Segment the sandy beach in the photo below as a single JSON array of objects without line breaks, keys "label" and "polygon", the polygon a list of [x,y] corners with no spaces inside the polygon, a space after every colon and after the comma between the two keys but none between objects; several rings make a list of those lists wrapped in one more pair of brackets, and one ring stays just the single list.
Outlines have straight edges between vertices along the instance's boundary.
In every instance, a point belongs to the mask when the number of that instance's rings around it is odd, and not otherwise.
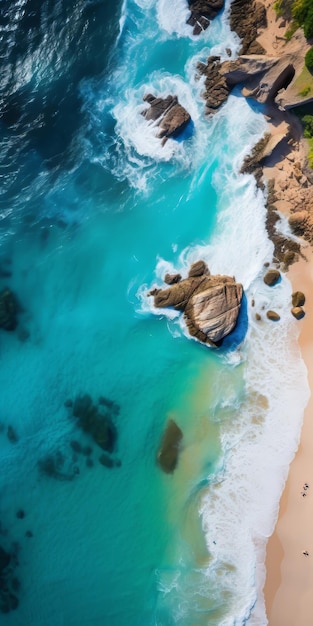
[{"label": "sandy beach", "polygon": [[[306,295],[305,310],[305,317],[299,321],[299,343],[302,355],[306,365],[311,396],[305,411],[301,437],[298,450],[290,467],[288,478],[281,498],[277,523],[273,534],[268,541],[266,561],[266,578],[264,593],[269,626],[311,626],[313,622],[313,531],[313,374],[313,327],[311,319],[313,308],[313,251],[309,243],[304,242],[302,249],[305,259],[301,258],[290,267],[288,274],[294,291],[301,291]],[[295,164],[299,163],[303,164],[306,150],[305,142],[299,141],[287,156],[282,153],[264,172],[266,179],[275,179],[275,187],[278,197],[277,207],[279,211],[286,214],[300,206],[300,201],[310,203],[313,193],[311,184],[295,175]],[[282,37],[286,29],[286,25],[282,26],[282,20],[276,18],[272,2],[263,1],[267,10],[268,26],[260,35],[259,40],[269,55],[278,56],[287,52],[299,54],[299,65],[303,65],[303,59],[307,45],[300,30],[292,39],[287,45]]]}]

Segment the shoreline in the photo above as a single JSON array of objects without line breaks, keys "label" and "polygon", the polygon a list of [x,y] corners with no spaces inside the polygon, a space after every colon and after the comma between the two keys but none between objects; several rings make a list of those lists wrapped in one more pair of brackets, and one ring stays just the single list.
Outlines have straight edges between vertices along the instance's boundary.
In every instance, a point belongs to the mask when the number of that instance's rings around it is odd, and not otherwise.
[{"label": "shoreline", "polygon": [[[313,595],[311,591],[313,576],[313,537],[312,533],[313,513],[313,425],[311,417],[313,413],[313,328],[310,321],[310,314],[313,309],[313,250],[311,242],[302,241],[299,259],[288,267],[288,277],[291,282],[293,291],[302,291],[306,297],[304,308],[306,315],[299,323],[298,345],[307,370],[307,378],[310,394],[304,413],[300,436],[299,446],[289,468],[287,480],[279,504],[279,511],[274,531],[267,543],[265,565],[266,573],[263,591],[267,617],[269,626],[307,626],[312,622],[313,606]],[[306,153],[306,143],[299,134],[291,149],[286,151],[286,143],[282,142],[280,148],[263,169],[264,179],[275,181],[276,209],[287,218],[295,211],[299,210],[300,200],[309,198],[308,194],[313,194],[313,189],[309,181],[305,182],[297,177],[298,163],[304,164]],[[268,55],[279,56],[288,50],[299,55],[298,66],[303,62],[305,51],[303,33],[299,32],[297,37],[286,44],[282,36],[287,28],[286,23],[282,31],[282,19],[277,19],[271,0],[261,0],[267,11],[268,26],[263,29],[258,39]],[[283,119],[290,123],[290,111],[283,112],[272,106],[270,112],[269,129],[274,135],[277,122]],[[299,127],[299,123],[294,119],[293,128]],[[302,489],[307,483],[309,488]],[[311,206],[309,200],[306,208]]]}]

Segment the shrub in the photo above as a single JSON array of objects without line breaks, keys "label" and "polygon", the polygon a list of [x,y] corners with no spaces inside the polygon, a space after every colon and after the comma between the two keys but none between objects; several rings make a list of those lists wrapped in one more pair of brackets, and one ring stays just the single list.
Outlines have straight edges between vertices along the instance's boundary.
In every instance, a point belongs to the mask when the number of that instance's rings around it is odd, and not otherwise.
[{"label": "shrub", "polygon": [[311,90],[311,87],[310,86],[306,86],[299,92],[299,96],[300,96],[304,97],[308,95]]},{"label": "shrub", "polygon": [[308,51],[305,56],[305,64],[309,71],[312,72],[313,70],[313,47],[311,47]]},{"label": "shrub", "polygon": [[305,115],[302,119],[302,121],[304,125],[304,136],[309,139],[313,137],[313,115]]},{"label": "shrub", "polygon": [[307,40],[313,36],[313,9],[312,0],[295,0],[292,6],[292,15],[294,19],[299,25],[303,27],[304,33]]}]

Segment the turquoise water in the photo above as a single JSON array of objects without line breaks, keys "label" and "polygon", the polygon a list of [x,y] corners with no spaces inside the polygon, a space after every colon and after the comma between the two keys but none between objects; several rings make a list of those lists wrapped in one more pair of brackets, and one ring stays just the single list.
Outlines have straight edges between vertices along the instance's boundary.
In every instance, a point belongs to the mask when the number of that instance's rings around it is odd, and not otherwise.
[{"label": "turquoise water", "polygon": [[[5,109],[1,124],[1,194],[0,287],[10,286],[22,304],[16,332],[1,331],[0,404],[0,545],[12,555],[8,586],[20,601],[17,609],[1,616],[1,624],[43,626],[149,626],[226,626],[245,624],[258,597],[259,607],[249,624],[266,624],[260,593],[262,586],[262,551],[273,524],[283,481],[297,441],[306,391],[302,363],[295,361],[295,326],[284,311],[291,290],[286,279],[269,295],[262,281],[263,263],[271,260],[272,248],[265,231],[264,197],[251,177],[239,175],[241,160],[266,129],[262,112],[235,92],[216,118],[205,119],[200,83],[195,78],[195,64],[211,52],[226,55],[226,46],[236,55],[239,41],[229,30],[226,10],[200,38],[193,38],[184,21],[188,12],[182,0],[169,10],[164,0],[127,0],[108,9],[104,2],[5,3],[6,30],[1,43],[8,70],[0,87]],[[187,338],[182,319],[154,310],[147,292],[169,269],[186,273],[190,262],[203,257],[213,272],[234,275],[246,288],[249,332],[216,353]],[[114,419],[119,438],[114,457],[121,465],[110,469],[99,463],[101,451],[77,426],[65,402],[87,392],[96,405],[102,395],[120,405]],[[142,96],[149,91],[158,95],[176,94],[190,112],[195,126],[193,136],[181,142],[168,141],[164,148],[142,116]],[[173,475],[164,475],[155,461],[165,423],[172,416],[184,434],[178,467]],[[255,323],[251,303],[252,296],[260,310],[270,304],[281,310],[281,327]],[[59,460],[59,475],[52,477],[40,472],[40,463],[48,456]],[[92,467],[84,454],[73,452],[72,441],[92,446]],[[8,439],[7,428],[12,426],[18,441]],[[282,358],[288,366],[283,373],[276,365]],[[281,451],[282,431],[288,443]]]}]

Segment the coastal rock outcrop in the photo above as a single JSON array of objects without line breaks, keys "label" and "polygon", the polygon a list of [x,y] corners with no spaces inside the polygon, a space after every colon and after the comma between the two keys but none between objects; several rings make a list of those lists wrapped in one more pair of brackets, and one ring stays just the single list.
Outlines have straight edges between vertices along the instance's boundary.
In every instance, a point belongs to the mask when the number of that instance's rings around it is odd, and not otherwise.
[{"label": "coastal rock outcrop", "polygon": [[158,308],[172,307],[184,313],[186,323],[190,335],[205,344],[213,346],[220,345],[224,337],[230,333],[235,327],[240,309],[243,291],[242,285],[236,282],[233,277],[217,275],[211,276],[205,261],[199,261],[191,265],[188,277],[166,289],[154,289],[148,294],[154,296],[154,305]]},{"label": "coastal rock outcrop", "polygon": [[208,28],[211,19],[212,19],[222,10],[224,6],[225,0],[188,0],[188,2],[191,13],[186,23],[193,27],[193,34],[197,35]]},{"label": "coastal rock outcrop", "polygon": [[294,64],[295,59],[293,55],[289,54],[280,58],[255,55],[240,56],[236,61],[225,61],[222,65],[220,71],[225,78],[228,85],[244,84],[242,94],[246,97],[252,98],[263,104],[273,100],[277,95],[280,90],[285,88],[291,81],[295,73]]},{"label": "coastal rock outcrop", "polygon": [[266,315],[268,319],[275,322],[280,320],[280,317],[278,313],[272,310],[268,310],[270,311],[267,311]]},{"label": "coastal rock outcrop", "polygon": [[297,291],[292,293],[292,303],[293,307],[302,307],[305,303],[305,297],[304,293],[300,291]]},{"label": "coastal rock outcrop", "polygon": [[231,30],[235,31],[242,40],[239,54],[264,54],[264,49],[256,39],[260,28],[266,27],[267,23],[266,11],[265,7],[262,3],[251,0],[233,0],[230,6],[230,26]]},{"label": "coastal rock outcrop", "polygon": [[179,427],[173,419],[170,419],[168,422],[162,438],[161,445],[157,455],[157,459],[160,466],[164,472],[169,473],[173,473],[177,465],[179,452],[179,446],[181,441],[183,437],[183,433]]},{"label": "coastal rock outcrop", "polygon": [[298,320],[302,319],[305,315],[305,313],[301,305],[296,307],[292,307],[291,312],[294,317]]},{"label": "coastal rock outcrop", "polygon": [[162,139],[162,145],[164,145],[168,138],[176,138],[181,134],[191,120],[190,114],[188,112],[183,106],[179,104],[177,96],[170,95],[165,98],[156,97],[152,94],[146,94],[143,99],[146,102],[151,106],[143,111],[142,114],[147,121],[155,121],[159,127],[158,137]]}]

